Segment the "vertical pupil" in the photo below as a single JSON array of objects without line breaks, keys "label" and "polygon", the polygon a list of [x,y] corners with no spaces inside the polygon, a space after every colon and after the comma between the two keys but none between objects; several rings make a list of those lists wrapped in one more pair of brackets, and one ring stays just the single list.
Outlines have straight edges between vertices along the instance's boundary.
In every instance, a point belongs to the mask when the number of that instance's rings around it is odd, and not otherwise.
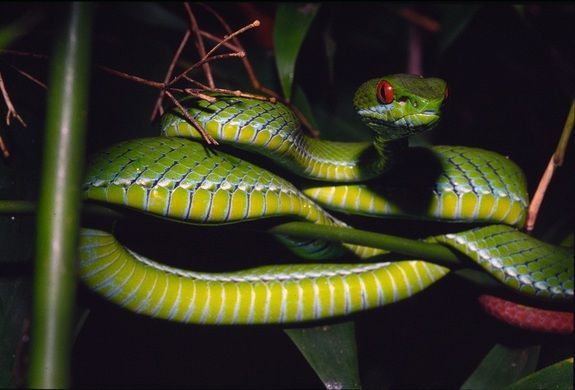
[{"label": "vertical pupil", "polygon": [[382,80],[379,85],[378,88],[378,98],[381,103],[386,104],[393,102],[394,98],[394,93],[393,88],[390,83],[385,80]]}]

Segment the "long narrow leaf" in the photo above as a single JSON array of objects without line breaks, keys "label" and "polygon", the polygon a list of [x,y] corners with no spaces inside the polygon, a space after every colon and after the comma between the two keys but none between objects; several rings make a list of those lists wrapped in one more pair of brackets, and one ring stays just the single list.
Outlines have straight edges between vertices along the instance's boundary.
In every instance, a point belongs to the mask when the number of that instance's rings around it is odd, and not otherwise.
[{"label": "long narrow leaf", "polygon": [[284,96],[286,99],[290,100],[291,96],[296,61],[300,49],[309,28],[319,8],[319,4],[301,3],[284,3],[278,7],[276,15],[274,31],[274,40],[275,54],[278,72]]},{"label": "long narrow leaf", "polygon": [[75,2],[69,5],[69,13],[55,42],[50,71],[43,167],[38,210],[36,254],[29,377],[29,386],[35,388],[68,387],[75,289],[75,268],[80,208],[80,184],[84,156],[85,122],[90,53],[91,4]]},{"label": "long narrow leaf", "polygon": [[310,365],[321,379],[327,389],[343,389],[361,388],[360,384],[356,342],[355,337],[355,327],[353,322],[347,322],[338,324],[306,328],[298,328],[286,329],[286,332],[298,347]]},{"label": "long narrow leaf", "polygon": [[508,387],[508,389],[573,389],[573,357],[544,368],[520,380]]},{"label": "long narrow leaf", "polygon": [[513,383],[522,377],[532,372],[536,367],[539,355],[540,347],[536,346],[525,348],[511,348],[496,344],[481,362],[477,368],[466,381],[460,389],[487,389],[502,388]]}]

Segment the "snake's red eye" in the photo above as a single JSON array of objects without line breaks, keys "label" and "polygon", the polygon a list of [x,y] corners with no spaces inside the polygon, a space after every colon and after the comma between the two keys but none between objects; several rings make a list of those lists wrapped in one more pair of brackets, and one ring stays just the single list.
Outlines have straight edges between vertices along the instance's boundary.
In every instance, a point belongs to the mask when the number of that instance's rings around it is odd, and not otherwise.
[{"label": "snake's red eye", "polygon": [[389,104],[393,102],[394,98],[394,91],[392,86],[388,81],[384,80],[383,80],[378,84],[377,89],[377,98],[381,104]]},{"label": "snake's red eye", "polygon": [[444,98],[446,99],[449,95],[449,91],[447,85],[444,91]]}]

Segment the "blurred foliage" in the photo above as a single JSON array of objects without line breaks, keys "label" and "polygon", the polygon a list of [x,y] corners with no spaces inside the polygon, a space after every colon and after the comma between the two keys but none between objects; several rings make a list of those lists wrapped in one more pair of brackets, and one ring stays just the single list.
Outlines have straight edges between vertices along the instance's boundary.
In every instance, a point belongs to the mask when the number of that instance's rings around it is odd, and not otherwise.
[{"label": "blurred foliage", "polygon": [[[524,169],[532,193],[557,142],[575,89],[575,5],[569,3],[513,5],[492,3],[483,5],[354,3],[322,3],[314,17],[283,24],[282,34],[294,40],[294,26],[308,26],[307,35],[300,33],[298,46],[284,65],[294,72],[290,87],[276,71],[273,32],[278,3],[212,3],[234,30],[259,18],[262,25],[239,36],[262,84],[277,91],[293,90],[295,104],[306,101],[323,138],[341,140],[366,140],[371,136],[353,112],[351,101],[355,88],[366,79],[407,70],[410,42],[409,21],[405,16],[405,7],[438,23],[441,29],[435,32],[418,27],[424,73],[448,80],[450,93],[442,124],[425,138],[435,144],[458,144],[490,149],[508,156]],[[80,303],[93,309],[77,339],[73,369],[75,386],[280,387],[301,388],[320,387],[322,383],[299,352],[278,327],[204,327],[183,325],[136,316],[81,290]],[[534,334],[510,328],[484,315],[475,303],[476,289],[460,280],[451,277],[406,302],[354,316],[361,383],[366,388],[457,388],[467,380],[495,344],[514,351],[541,347],[536,370],[573,355],[572,346],[561,337]],[[179,3],[119,3],[98,3],[94,23],[93,62],[155,81],[161,81],[186,27],[185,11]],[[295,260],[270,238],[239,229],[221,235],[221,230],[184,227],[136,216],[133,222],[118,224],[118,234],[152,257],[172,258],[182,266],[207,270],[241,268],[263,261],[291,261]],[[41,145],[43,140],[45,92],[15,71],[11,64],[46,82],[47,60],[0,53],[0,68],[14,104],[28,126],[0,124],[0,132],[13,156],[0,162],[0,197],[4,199],[36,199]],[[15,351],[20,343],[27,313],[27,285],[33,248],[33,217],[0,216],[0,345],[10,359],[0,360],[1,378],[14,378]],[[156,125],[148,122],[158,91],[102,72],[93,66],[88,141],[90,153],[120,140],[159,134]],[[9,36],[3,44],[9,49],[49,54],[60,4],[7,2],[0,5],[0,37]],[[573,231],[574,195],[571,185],[574,159],[571,146],[563,167],[558,170],[543,204],[535,234],[557,243]],[[353,226],[411,237],[425,237],[435,225],[348,218]],[[213,66],[214,76],[221,87],[250,90],[250,82],[238,59],[226,59]],[[201,28],[214,34],[226,34],[212,16],[199,7],[192,5]],[[194,45],[185,50],[182,64],[191,64],[198,59]],[[442,225],[443,232],[461,227]],[[20,27],[32,14],[34,22]],[[0,113],[4,118],[6,108],[1,102]],[[204,82],[200,72],[193,76]],[[10,379],[6,386],[19,384]]]}]

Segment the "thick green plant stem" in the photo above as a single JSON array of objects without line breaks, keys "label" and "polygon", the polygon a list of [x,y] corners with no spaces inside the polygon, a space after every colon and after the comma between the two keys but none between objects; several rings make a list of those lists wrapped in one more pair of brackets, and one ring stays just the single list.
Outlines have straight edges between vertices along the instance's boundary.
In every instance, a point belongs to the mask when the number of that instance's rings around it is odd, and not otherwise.
[{"label": "thick green plant stem", "polygon": [[75,2],[70,4],[60,33],[56,38],[53,54],[51,58],[42,180],[38,210],[35,272],[31,337],[30,365],[28,376],[28,386],[32,388],[55,388],[68,387],[75,289],[75,265],[79,227],[80,203],[80,184],[84,157],[85,141],[86,106],[90,58],[91,4]]},{"label": "thick green plant stem", "polygon": [[458,255],[453,251],[445,246],[389,235],[360,230],[347,227],[338,227],[314,224],[307,222],[289,222],[274,227],[269,230],[269,233],[287,235],[300,238],[320,238],[330,241],[343,242],[377,248],[383,249],[412,257],[431,261],[439,265],[443,265],[449,267],[461,265],[461,261]]}]

